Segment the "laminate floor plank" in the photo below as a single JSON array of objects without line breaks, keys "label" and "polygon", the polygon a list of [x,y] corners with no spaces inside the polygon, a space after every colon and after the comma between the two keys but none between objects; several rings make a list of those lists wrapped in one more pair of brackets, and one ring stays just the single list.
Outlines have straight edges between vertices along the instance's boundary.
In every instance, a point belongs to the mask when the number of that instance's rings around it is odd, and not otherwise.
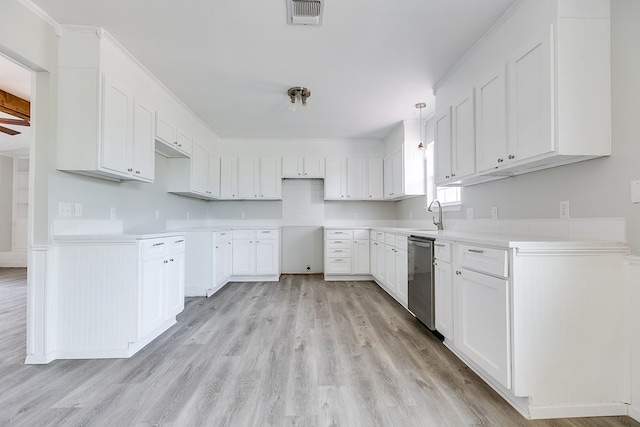
[{"label": "laminate floor plank", "polygon": [[178,317],[176,324],[130,359],[84,360],[59,360],[46,365],[24,365],[26,322],[26,269],[0,269],[0,425],[5,426],[266,426],[422,427],[427,426],[619,427],[640,425],[627,417],[609,417],[529,421],[524,419],[405,310],[373,282],[325,282],[320,275],[282,276],[280,282],[230,283],[210,298],[186,298],[185,309]]}]

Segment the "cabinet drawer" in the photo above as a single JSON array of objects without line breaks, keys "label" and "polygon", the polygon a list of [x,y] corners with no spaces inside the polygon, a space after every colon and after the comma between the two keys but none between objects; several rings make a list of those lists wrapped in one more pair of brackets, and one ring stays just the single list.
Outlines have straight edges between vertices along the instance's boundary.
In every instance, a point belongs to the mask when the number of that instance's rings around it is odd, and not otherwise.
[{"label": "cabinet drawer", "polygon": [[232,236],[232,232],[230,230],[226,231],[222,231],[216,232],[214,233],[215,237],[215,243],[219,243],[230,240]]},{"label": "cabinet drawer", "polygon": [[351,248],[352,242],[351,240],[327,240],[326,243],[326,248]]},{"label": "cabinet drawer", "polygon": [[376,238],[377,242],[381,243],[385,243],[385,233],[383,232],[376,232]]},{"label": "cabinet drawer", "polygon": [[484,247],[480,246],[466,245],[462,244],[458,246],[458,262],[461,267],[466,267],[473,270],[503,277],[509,277],[508,264],[508,254],[507,250]]},{"label": "cabinet drawer", "polygon": [[140,241],[141,249],[141,257],[142,261],[157,258],[163,257],[167,253],[169,240],[165,239],[145,239]]},{"label": "cabinet drawer", "polygon": [[256,234],[256,230],[234,230],[233,229],[232,234],[233,239],[242,240],[251,239],[255,239]]},{"label": "cabinet drawer", "polygon": [[172,253],[177,253],[184,252],[185,250],[185,240],[184,236],[175,236],[168,239],[169,249]]},{"label": "cabinet drawer", "polygon": [[327,248],[326,251],[326,255],[329,259],[329,257],[333,258],[338,257],[351,257],[351,248]]},{"label": "cabinet drawer", "polygon": [[351,274],[351,258],[327,258],[325,265],[325,274]]},{"label": "cabinet drawer", "polygon": [[326,238],[329,239],[347,239],[349,240],[353,238],[353,230],[327,230],[326,234]]},{"label": "cabinet drawer", "polygon": [[277,230],[257,230],[257,238],[260,239],[276,239],[277,237]]},{"label": "cabinet drawer", "polygon": [[434,258],[445,262],[451,262],[451,242],[444,242],[437,240],[434,244]]},{"label": "cabinet drawer", "polygon": [[408,249],[408,240],[407,236],[403,235],[396,235],[395,239],[395,243],[394,245],[397,249],[406,250]]},{"label": "cabinet drawer", "polygon": [[369,239],[369,231],[367,230],[354,230],[353,233],[353,238],[359,240],[365,240]]},{"label": "cabinet drawer", "polygon": [[385,233],[385,238],[384,243],[395,247],[396,240],[396,235],[394,234],[389,233]]}]

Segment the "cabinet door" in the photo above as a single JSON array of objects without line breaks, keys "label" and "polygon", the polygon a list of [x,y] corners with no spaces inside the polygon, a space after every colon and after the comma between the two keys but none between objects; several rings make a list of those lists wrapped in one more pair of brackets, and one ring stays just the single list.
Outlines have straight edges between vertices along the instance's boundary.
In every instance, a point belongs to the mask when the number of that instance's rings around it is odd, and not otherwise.
[{"label": "cabinet door", "polygon": [[103,168],[124,174],[133,174],[133,169],[131,155],[130,129],[131,97],[127,90],[112,80],[105,76],[103,78],[102,134],[101,165]]},{"label": "cabinet door", "polygon": [[507,388],[511,388],[511,353],[509,284],[507,280],[494,277],[464,269],[459,269],[456,273],[455,314],[455,337],[456,347],[497,381]]},{"label": "cabinet door", "polygon": [[193,141],[192,137],[187,134],[184,129],[177,128],[176,137],[176,141],[178,149],[189,155],[192,153],[192,149]]},{"label": "cabinet door", "polygon": [[282,162],[282,178],[299,178],[303,177],[303,158],[283,157]]},{"label": "cabinet door", "polygon": [[451,264],[437,260],[434,264],[435,286],[435,324],[436,328],[443,336],[449,340],[453,340],[453,284]]},{"label": "cabinet door", "polygon": [[526,46],[514,55],[509,62],[509,115],[510,119],[509,150],[509,160],[518,161],[554,151],[555,147],[554,128],[554,92],[552,36],[548,30],[540,39]]},{"label": "cabinet door", "polygon": [[454,165],[451,175],[456,180],[473,174],[475,171],[475,111],[474,92],[473,89],[452,106],[452,135],[454,151]]},{"label": "cabinet door", "polygon": [[367,195],[368,200],[381,200],[384,198],[383,187],[383,159],[369,159],[368,164],[368,176]]},{"label": "cabinet door", "polygon": [[367,197],[367,191],[366,187],[368,179],[367,172],[367,159],[347,159],[347,198],[353,200],[365,200]]},{"label": "cabinet door", "polygon": [[396,255],[395,270],[396,280],[397,300],[406,307],[408,303],[408,251],[404,250],[397,250]]},{"label": "cabinet door", "polygon": [[506,105],[507,101],[506,94],[505,66],[504,65],[495,72],[491,74],[485,79],[481,81],[477,88],[476,107],[476,164],[478,172],[490,170],[498,167],[507,161],[507,134]]},{"label": "cabinet door", "polygon": [[223,199],[238,199],[238,158],[224,157],[221,160],[221,168],[220,197]]},{"label": "cabinet door", "polygon": [[155,152],[154,129],[154,114],[153,110],[137,97],[134,97],[133,118],[132,151],[132,173],[137,177],[146,181],[153,181],[154,177]]},{"label": "cabinet door", "polygon": [[386,258],[386,246],[378,241],[378,245],[376,246],[377,256],[376,254],[377,262],[377,268],[379,281],[382,283],[385,283],[387,279]]},{"label": "cabinet door", "polygon": [[233,273],[233,243],[232,241],[228,241],[226,242],[225,251],[225,281],[229,279],[229,278]]},{"label": "cabinet door", "polygon": [[435,145],[436,163],[435,167],[436,171],[436,183],[445,182],[451,178],[451,130],[450,109],[446,109],[448,110],[436,120],[435,137]]},{"label": "cabinet door", "polygon": [[370,274],[369,255],[369,240],[354,240],[353,245],[353,251],[352,256],[353,260],[352,271],[353,274]]},{"label": "cabinet door", "polygon": [[176,127],[174,123],[169,120],[166,116],[158,112],[156,113],[155,132],[155,137],[162,142],[171,146],[175,146],[173,145],[176,144]]},{"label": "cabinet door", "polygon": [[392,173],[393,179],[392,187],[393,189],[393,196],[399,196],[404,194],[404,179],[405,175],[403,159],[403,154],[404,148],[402,148],[393,153],[393,175]]},{"label": "cabinet door", "polygon": [[258,165],[259,160],[255,158],[238,158],[238,190],[239,198],[244,199],[251,199],[258,198],[258,188],[256,188],[256,182],[258,182],[259,176]]},{"label": "cabinet door", "polygon": [[143,262],[141,269],[140,297],[139,316],[139,331],[138,340],[146,336],[162,325],[165,320],[165,297],[164,280],[166,265],[168,261],[164,258],[157,258]]},{"label": "cabinet door", "polygon": [[325,184],[325,199],[344,199],[346,194],[346,159],[326,159]]},{"label": "cabinet door", "polygon": [[303,173],[306,178],[325,178],[325,158],[316,158],[304,157]]},{"label": "cabinet door", "polygon": [[396,249],[387,244],[385,253],[386,275],[386,283],[388,287],[390,292],[395,296],[397,290],[396,263]]},{"label": "cabinet door", "polygon": [[191,191],[200,194],[207,195],[209,182],[209,151],[197,143],[193,145],[193,154],[191,158]]},{"label": "cabinet door", "polygon": [[233,260],[233,275],[251,275],[255,274],[255,242],[252,240],[239,239],[233,241],[233,252],[232,256]]},{"label": "cabinet door", "polygon": [[227,241],[217,243],[214,247],[214,265],[215,271],[214,278],[216,287],[220,286],[224,282],[225,278],[226,268],[225,263],[226,247]]},{"label": "cabinet door", "polygon": [[184,310],[185,286],[185,256],[184,252],[169,255],[167,264],[166,265],[166,276],[165,274],[166,283],[165,288],[167,292],[167,318],[173,318]]},{"label": "cabinet door", "polygon": [[266,239],[264,240],[258,240],[256,244],[256,275],[274,275],[279,273],[279,247],[277,239]]},{"label": "cabinet door", "polygon": [[390,156],[385,157],[383,165],[383,182],[384,198],[391,198],[394,196],[393,191],[393,155],[388,155]]},{"label": "cabinet door", "polygon": [[370,268],[370,274],[375,277],[373,278],[378,278],[378,270],[377,251],[377,247],[378,243],[374,241],[370,240],[369,246]]},{"label": "cabinet door", "polygon": [[260,179],[259,183],[260,187],[260,198],[271,199],[282,199],[282,184],[281,171],[280,158],[260,158]]},{"label": "cabinet door", "polygon": [[210,197],[218,198],[220,197],[221,187],[221,168],[220,157],[216,156],[212,154],[209,154],[208,167],[208,189]]}]

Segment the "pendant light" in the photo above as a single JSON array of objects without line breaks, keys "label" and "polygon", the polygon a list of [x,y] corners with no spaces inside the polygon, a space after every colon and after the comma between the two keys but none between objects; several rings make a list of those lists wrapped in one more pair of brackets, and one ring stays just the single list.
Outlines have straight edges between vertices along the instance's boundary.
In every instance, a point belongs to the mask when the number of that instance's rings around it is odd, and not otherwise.
[{"label": "pendant light", "polygon": [[419,109],[420,118],[419,120],[419,124],[420,140],[418,145],[417,148],[421,150],[425,148],[425,146],[423,136],[423,130],[424,126],[422,118],[422,109],[426,107],[426,103],[423,102],[415,104],[415,107]]}]

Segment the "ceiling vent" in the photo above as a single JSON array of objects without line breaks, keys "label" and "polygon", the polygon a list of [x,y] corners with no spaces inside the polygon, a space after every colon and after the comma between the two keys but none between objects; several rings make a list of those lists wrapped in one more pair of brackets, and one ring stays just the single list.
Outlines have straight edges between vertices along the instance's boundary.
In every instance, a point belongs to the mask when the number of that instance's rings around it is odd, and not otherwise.
[{"label": "ceiling vent", "polygon": [[324,0],[287,0],[288,23],[296,25],[320,25],[322,21],[322,17],[324,2]]}]

